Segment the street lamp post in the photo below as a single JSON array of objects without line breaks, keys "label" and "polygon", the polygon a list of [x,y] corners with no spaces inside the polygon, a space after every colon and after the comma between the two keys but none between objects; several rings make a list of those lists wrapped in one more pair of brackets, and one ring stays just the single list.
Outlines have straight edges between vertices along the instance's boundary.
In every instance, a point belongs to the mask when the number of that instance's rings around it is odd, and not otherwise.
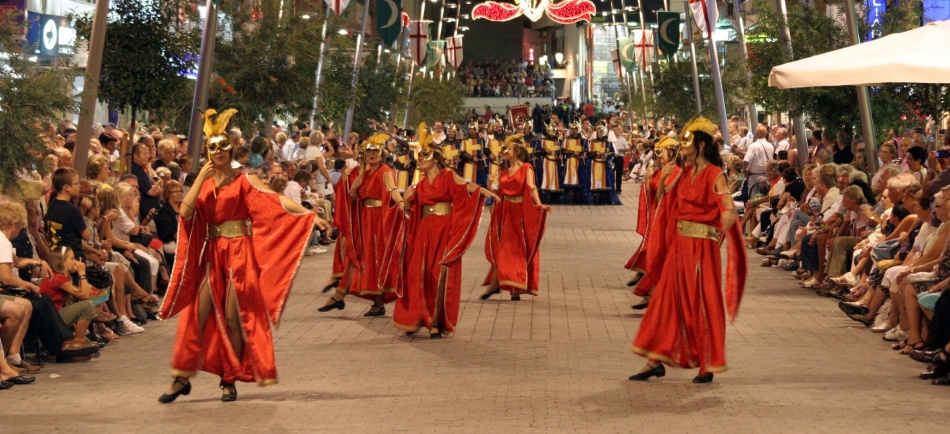
[{"label": "street lamp post", "polygon": [[[355,88],[357,84],[360,66],[360,62],[362,54],[363,41],[365,38],[369,10],[370,0],[364,0],[361,22],[361,30],[356,42],[356,46],[354,58],[354,68],[350,87]],[[352,126],[355,107],[352,102],[346,114],[343,135],[342,137],[344,141],[352,130]]]},{"label": "street lamp post", "polygon": [[203,30],[201,48],[199,56],[199,66],[196,80],[188,139],[189,153],[195,162],[194,167],[196,172],[202,167],[197,163],[200,159],[200,152],[203,141],[203,112],[207,107],[210,77],[211,73],[217,23],[217,3],[213,0],[207,0],[205,26]]},{"label": "street lamp post", "polygon": [[332,10],[328,7],[326,7],[326,15],[322,26],[321,35],[321,41],[318,60],[315,75],[315,84],[313,102],[313,107],[310,118],[311,129],[316,130],[317,126],[317,117],[319,109],[319,92],[321,81],[322,70],[325,62],[325,53],[328,46],[327,31],[328,23],[330,19]]},{"label": "street lamp post", "polygon": [[85,80],[75,147],[74,160],[74,167],[81,177],[85,178],[88,159],[88,151],[92,133],[100,76],[103,50],[108,18],[108,1],[100,1],[96,4],[88,49],[88,54]]}]

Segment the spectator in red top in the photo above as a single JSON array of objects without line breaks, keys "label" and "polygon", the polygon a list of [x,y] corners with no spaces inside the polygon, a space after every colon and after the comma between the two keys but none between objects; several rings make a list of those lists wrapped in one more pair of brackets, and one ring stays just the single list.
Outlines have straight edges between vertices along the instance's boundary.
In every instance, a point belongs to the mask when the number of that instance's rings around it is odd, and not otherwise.
[{"label": "spectator in red top", "polygon": [[[86,280],[86,267],[83,261],[77,260],[72,250],[62,247],[50,252],[50,267],[54,274],[42,282],[40,289],[42,293],[49,295],[63,320],[69,326],[74,326],[74,339],[66,344],[79,347],[84,347],[90,345],[84,340],[91,321],[97,317],[97,313],[93,304],[91,287]],[[76,273],[79,278],[79,286],[73,285],[70,273]],[[78,300],[68,305],[65,304],[68,295]]]},{"label": "spectator in red top", "polygon": [[594,106],[591,102],[587,102],[587,103],[584,107],[584,115],[589,119],[593,118],[595,114],[595,110]]},{"label": "spectator in red top", "polygon": [[494,114],[490,106],[486,106],[486,110],[484,116],[484,118],[486,122],[490,122],[492,119]]}]

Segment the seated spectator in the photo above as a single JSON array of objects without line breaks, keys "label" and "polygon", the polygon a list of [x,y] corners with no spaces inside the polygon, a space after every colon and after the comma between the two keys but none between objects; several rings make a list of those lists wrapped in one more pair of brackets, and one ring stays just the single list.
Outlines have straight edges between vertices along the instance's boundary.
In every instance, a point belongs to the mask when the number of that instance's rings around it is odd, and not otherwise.
[{"label": "seated spectator", "polygon": [[[90,343],[84,338],[91,323],[97,316],[95,307],[90,299],[93,293],[92,288],[87,281],[85,262],[76,259],[72,251],[64,247],[52,251],[50,257],[50,266],[53,271],[53,275],[41,283],[41,291],[45,294],[49,295],[67,326],[74,327],[72,345],[82,345]],[[79,282],[79,286],[73,285],[71,274],[76,276]],[[77,300],[70,303],[70,297]]]}]

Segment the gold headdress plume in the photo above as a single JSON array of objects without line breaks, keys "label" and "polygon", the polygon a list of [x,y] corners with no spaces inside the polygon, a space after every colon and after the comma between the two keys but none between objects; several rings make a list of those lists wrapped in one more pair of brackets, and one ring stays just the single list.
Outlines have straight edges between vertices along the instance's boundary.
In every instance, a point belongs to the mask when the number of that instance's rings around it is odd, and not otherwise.
[{"label": "gold headdress plume", "polygon": [[206,138],[205,144],[208,152],[214,152],[227,151],[231,149],[231,144],[226,132],[227,127],[231,119],[238,111],[232,108],[219,113],[214,109],[210,108],[204,111],[205,123],[204,121],[203,131]]},{"label": "gold headdress plume", "polygon": [[713,137],[718,132],[718,127],[709,120],[701,116],[691,121],[684,127],[679,139],[683,144],[690,143],[694,140],[694,132],[700,131]]},{"label": "gold headdress plume", "polygon": [[376,133],[370,137],[363,142],[363,146],[364,150],[382,150],[386,143],[391,137],[391,135],[387,133]]},{"label": "gold headdress plume", "polygon": [[514,135],[507,136],[502,145],[500,150],[501,154],[505,154],[513,147],[524,147],[525,145],[523,137],[523,134],[512,134]]},{"label": "gold headdress plume", "polygon": [[659,140],[654,147],[656,149],[677,149],[680,145],[679,141],[674,137],[668,135]]},{"label": "gold headdress plume", "polygon": [[418,126],[417,130],[417,134],[418,142],[420,149],[425,148],[430,144],[433,138],[429,133],[427,124],[425,122],[421,122]]}]

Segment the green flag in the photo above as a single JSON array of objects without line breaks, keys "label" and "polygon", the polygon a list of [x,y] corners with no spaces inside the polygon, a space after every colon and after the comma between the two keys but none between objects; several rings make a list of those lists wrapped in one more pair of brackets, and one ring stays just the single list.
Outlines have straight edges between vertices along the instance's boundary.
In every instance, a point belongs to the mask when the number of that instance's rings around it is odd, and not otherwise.
[{"label": "green flag", "polygon": [[384,46],[389,47],[397,40],[402,29],[401,12],[401,6],[402,0],[378,0],[376,14],[377,22],[377,30]]},{"label": "green flag", "polygon": [[620,59],[624,67],[628,71],[633,71],[636,67],[636,56],[635,39],[633,38],[618,39]]},{"label": "green flag", "polygon": [[427,52],[425,60],[427,68],[431,69],[437,66],[445,67],[444,55],[445,45],[445,41],[430,41],[427,45]]},{"label": "green flag", "polygon": [[667,59],[671,60],[674,54],[678,51],[680,44],[680,14],[677,12],[657,12],[658,32],[658,48]]}]

